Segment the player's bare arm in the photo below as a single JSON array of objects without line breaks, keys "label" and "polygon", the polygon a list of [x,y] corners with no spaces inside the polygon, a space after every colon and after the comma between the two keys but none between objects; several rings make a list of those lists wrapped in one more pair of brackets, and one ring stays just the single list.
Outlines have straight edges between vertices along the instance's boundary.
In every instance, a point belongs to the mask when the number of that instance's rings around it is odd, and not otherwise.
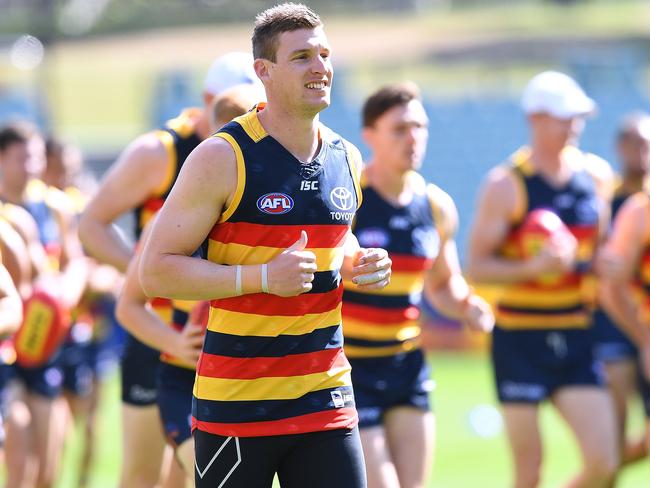
[{"label": "player's bare arm", "polygon": [[22,239],[23,243],[27,250],[27,254],[30,264],[30,275],[32,280],[35,278],[44,274],[47,269],[47,256],[44,248],[40,241],[39,237],[38,228],[33,218],[26,209],[16,205],[8,204],[3,206],[3,215]]},{"label": "player's bare arm", "polygon": [[81,299],[86,288],[90,269],[90,265],[89,261],[85,256],[80,242],[78,238],[77,228],[74,222],[74,217],[65,206],[62,204],[51,207],[56,221],[59,227],[59,234],[61,238],[62,251],[60,275],[60,283],[59,294],[64,305],[69,308],[72,308],[78,304]]},{"label": "player's bare arm", "polygon": [[493,327],[494,320],[490,307],[484,300],[473,292],[463,276],[460,267],[455,238],[458,225],[458,215],[456,207],[450,196],[441,190],[432,188],[432,195],[440,211],[441,222],[439,229],[441,234],[440,251],[432,267],[427,273],[424,291],[427,297],[439,311],[449,316],[461,319],[471,327],[480,330],[488,331]]},{"label": "player's bare arm", "polygon": [[31,264],[25,243],[19,233],[4,219],[0,219],[0,247],[2,254],[2,263],[9,273],[12,280],[19,292],[20,296],[26,299],[31,293],[32,269]]},{"label": "player's bare arm", "polygon": [[138,138],[127,147],[116,162],[107,173],[95,195],[88,204],[81,218],[79,228],[79,236],[88,253],[100,261],[114,266],[124,273],[133,254],[133,250],[122,239],[113,223],[118,217],[140,205],[166,182],[169,159],[166,149],[153,132]]},{"label": "player's bare arm", "polygon": [[0,264],[0,337],[5,337],[14,332],[18,329],[22,321],[22,301],[6,268]]},{"label": "player's bare arm", "polygon": [[[131,333],[144,343],[156,349],[173,355],[191,367],[195,367],[200,353],[203,341],[203,327],[197,324],[188,323],[180,333],[163,322],[148,304],[148,299],[143,290],[138,277],[138,269],[140,262],[140,254],[137,253],[129,265],[124,284],[116,306],[116,315],[121,324]],[[151,226],[147,226],[143,232],[142,236],[145,240]]]},{"label": "player's bare arm", "polygon": [[480,194],[474,223],[470,232],[467,266],[467,273],[474,281],[482,283],[514,283],[534,279],[544,272],[564,272],[572,266],[575,250],[565,246],[549,244],[536,256],[528,259],[515,261],[502,258],[498,254],[499,249],[503,244],[512,223],[523,213],[524,197],[514,175],[504,167],[497,167],[490,172]]},{"label": "player's bare arm", "polygon": [[627,333],[639,347],[650,347],[650,329],[639,314],[639,306],[632,292],[631,285],[637,271],[640,258],[645,245],[650,238],[650,227],[648,221],[650,214],[647,197],[642,194],[638,194],[628,199],[617,215],[611,235],[606,245],[605,252],[617,258],[619,265],[615,273],[609,273],[601,278],[601,302],[606,310]]},{"label": "player's bare arm", "polygon": [[303,231],[299,240],[268,263],[256,265],[228,266],[190,257],[199,247],[232,201],[237,183],[237,168],[235,154],[230,144],[219,138],[211,138],[201,143],[188,157],[173,189],[159,213],[150,236],[146,242],[139,270],[142,285],[146,295],[192,300],[204,300],[236,296],[242,294],[263,292],[262,278],[265,264],[269,293],[284,296],[293,296],[310,290],[316,268],[315,255],[304,248],[308,247],[308,235]]}]

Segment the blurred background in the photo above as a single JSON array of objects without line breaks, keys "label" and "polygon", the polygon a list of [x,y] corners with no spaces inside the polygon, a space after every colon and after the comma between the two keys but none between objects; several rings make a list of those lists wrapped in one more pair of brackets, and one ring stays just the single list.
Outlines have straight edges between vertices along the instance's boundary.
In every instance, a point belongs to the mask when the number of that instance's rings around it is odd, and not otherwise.
[{"label": "blurred background", "polygon": [[[335,73],[331,107],[322,114],[323,121],[367,152],[360,139],[360,107],[366,95],[385,83],[410,79],[421,86],[431,122],[429,148],[423,174],[453,195],[462,220],[458,240],[462,258],[478,185],[488,169],[503,160],[527,139],[525,120],[517,105],[521,90],[531,76],[545,69],[557,69],[573,76],[599,104],[599,114],[587,123],[581,146],[607,159],[616,167],[614,142],[616,123],[629,110],[649,110],[650,1],[636,0],[306,0],[323,17],[333,50]],[[88,167],[98,178],[132,137],[160,125],[183,107],[199,104],[203,76],[213,58],[230,50],[250,50],[250,29],[255,13],[278,2],[251,0],[0,0],[0,123],[23,118],[34,122],[47,134],[54,134],[81,147]],[[431,339],[436,351],[431,355],[438,387],[434,396],[439,425],[437,461],[431,487],[503,487],[509,482],[509,458],[495,405],[491,374],[483,348],[485,341],[432,318],[437,325]],[[119,460],[117,379],[104,400],[102,433],[91,486],[115,487]],[[578,462],[573,442],[558,417],[545,409],[543,418],[546,447],[545,487],[556,486],[574,471]],[[650,486],[650,466],[647,461],[627,470],[619,486],[630,487]],[[59,487],[75,487],[71,469],[65,469]],[[78,455],[73,444],[66,452],[66,466],[73,466]],[[640,432],[643,422],[639,408],[631,427]]]}]

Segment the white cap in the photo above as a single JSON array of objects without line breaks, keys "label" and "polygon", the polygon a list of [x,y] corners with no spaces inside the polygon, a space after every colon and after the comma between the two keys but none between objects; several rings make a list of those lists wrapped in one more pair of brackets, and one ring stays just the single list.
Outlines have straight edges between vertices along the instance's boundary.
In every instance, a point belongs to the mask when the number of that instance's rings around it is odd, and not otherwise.
[{"label": "white cap", "polygon": [[253,65],[254,60],[251,54],[243,52],[231,52],[215,59],[208,71],[204,84],[204,91],[216,96],[230,87],[241,84],[254,84],[261,83],[254,70]]},{"label": "white cap", "polygon": [[523,110],[526,114],[545,113],[557,118],[566,119],[578,116],[584,116],[592,114],[596,109],[596,103],[586,95],[582,88],[570,77],[562,73],[553,71],[545,71],[535,76],[530,80],[523,93],[521,103]]}]

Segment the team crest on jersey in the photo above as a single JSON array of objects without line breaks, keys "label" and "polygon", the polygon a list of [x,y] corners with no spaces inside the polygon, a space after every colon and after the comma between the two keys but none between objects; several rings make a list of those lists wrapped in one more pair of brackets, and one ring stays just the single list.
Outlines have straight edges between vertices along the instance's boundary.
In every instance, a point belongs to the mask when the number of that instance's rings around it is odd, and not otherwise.
[{"label": "team crest on jersey", "polygon": [[257,203],[257,208],[262,212],[269,214],[273,214],[277,215],[289,212],[294,207],[294,201],[289,195],[277,192],[271,192],[273,193],[268,193],[258,198]]},{"label": "team crest on jersey", "polygon": [[389,244],[390,238],[387,232],[380,228],[369,228],[359,231],[356,235],[358,240],[361,246],[366,247],[385,247]]}]

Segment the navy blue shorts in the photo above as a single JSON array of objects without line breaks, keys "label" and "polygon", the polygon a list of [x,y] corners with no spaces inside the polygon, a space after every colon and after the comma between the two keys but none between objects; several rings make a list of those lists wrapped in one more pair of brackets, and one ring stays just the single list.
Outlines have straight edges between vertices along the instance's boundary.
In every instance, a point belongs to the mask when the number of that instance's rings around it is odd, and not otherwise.
[{"label": "navy blue shorts", "polygon": [[276,472],[282,488],[366,488],[365,466],[358,428],[323,431],[301,434],[255,437],[225,437],[194,430],[195,450],[195,488],[271,488]]},{"label": "navy blue shorts", "polygon": [[10,401],[9,402],[10,390],[10,384],[14,375],[13,366],[0,362],[0,447],[2,447],[6,439],[4,424],[4,420],[6,417],[7,411]]},{"label": "navy blue shorts", "polygon": [[30,393],[34,393],[44,397],[52,399],[61,395],[63,388],[63,373],[58,353],[57,356],[49,361],[46,365],[32,368],[24,368],[16,363],[12,366],[14,377],[23,384]]},{"label": "navy blue shorts", "polygon": [[430,376],[430,368],[422,351],[418,349],[412,352],[385,357],[363,358],[349,359],[353,369],[351,374],[356,406],[359,416],[359,427],[364,428],[382,424],[384,414],[391,408],[402,406],[410,406],[427,411],[431,409],[429,395],[435,385]]},{"label": "navy blue shorts", "polygon": [[63,374],[63,386],[64,390],[78,396],[87,396],[92,392],[93,386],[93,372],[90,361],[90,343],[83,343],[65,342],[62,348],[59,363],[61,366]]},{"label": "navy blue shorts", "polygon": [[640,365],[637,361],[637,366],[638,384],[639,392],[644,409],[646,417],[650,419],[650,384],[644,377],[641,371]]},{"label": "navy blue shorts", "polygon": [[92,304],[93,315],[95,319],[94,324],[94,332],[89,351],[90,362],[95,378],[101,381],[116,371],[119,365],[120,359],[123,355],[124,342],[127,334],[117,321],[114,314],[115,302],[112,296],[108,295],[103,295],[95,300]]},{"label": "navy blue shorts", "polygon": [[636,358],[637,354],[637,348],[628,337],[613,321],[602,309],[597,309],[594,314],[594,321],[592,331],[594,338],[594,354],[597,359],[606,362],[614,362]]},{"label": "navy blue shorts", "polygon": [[157,402],[165,434],[171,444],[176,448],[191,437],[192,393],[196,372],[193,370],[175,366],[161,362],[158,372],[157,391]]},{"label": "navy blue shorts", "polygon": [[121,361],[122,391],[122,401],[127,404],[135,406],[149,406],[156,404],[157,390],[156,385],[158,369],[160,365],[160,352],[146,345],[139,341],[133,336],[129,335],[126,342],[124,352]]},{"label": "navy blue shorts", "polygon": [[604,386],[605,380],[601,363],[593,357],[593,337],[589,329],[506,330],[495,326],[492,336],[492,358],[498,397],[501,402],[536,403],[543,401],[562,387],[583,385]]}]

